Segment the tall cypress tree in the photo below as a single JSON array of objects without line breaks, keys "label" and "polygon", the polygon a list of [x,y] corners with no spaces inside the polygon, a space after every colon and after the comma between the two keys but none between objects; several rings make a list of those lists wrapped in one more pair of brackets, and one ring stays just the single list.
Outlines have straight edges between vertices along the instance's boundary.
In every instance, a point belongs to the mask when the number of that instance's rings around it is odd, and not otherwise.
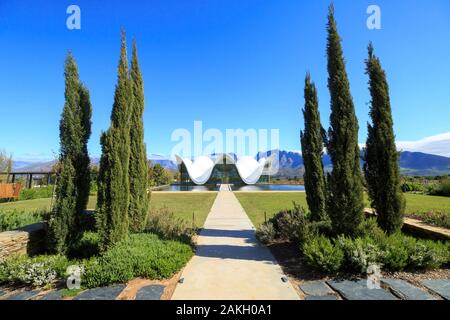
[{"label": "tall cypress tree", "polygon": [[76,220],[76,225],[74,239],[77,239],[80,235],[81,221],[80,219],[84,213],[88,203],[90,191],[91,176],[90,171],[90,159],[87,144],[91,134],[91,124],[92,108],[90,100],[90,95],[88,89],[81,83],[79,87],[80,107],[80,113],[79,115],[81,127],[81,148],[78,154],[75,162],[76,176],[76,185],[78,192],[76,211],[77,211]]},{"label": "tall cypress tree", "polygon": [[312,81],[308,72],[305,81],[304,95],[305,105],[303,111],[305,130],[301,134],[301,144],[305,170],[304,179],[307,201],[309,209],[311,213],[311,219],[314,221],[321,221],[326,219],[326,188],[323,164],[322,160],[324,145],[324,139],[325,133],[320,122],[320,115],[318,107],[318,102],[317,91],[315,85]]},{"label": "tall cypress tree", "polygon": [[327,46],[328,68],[328,86],[330,91],[331,105],[330,127],[328,135],[327,149],[333,165],[333,170],[329,178],[328,213],[332,221],[333,230],[338,234],[355,235],[358,230],[363,218],[363,196],[362,173],[360,167],[360,152],[358,144],[358,124],[357,120],[344,60],[340,37],[338,33],[334,13],[334,8],[331,4],[329,11],[327,29],[328,33]]},{"label": "tall cypress tree", "polygon": [[129,170],[130,148],[130,114],[132,102],[132,89],[131,82],[129,78],[126,45],[126,37],[124,32],[122,32],[120,57],[118,69],[118,80],[115,91],[114,102],[111,117],[111,125],[107,132],[103,133],[101,137],[102,154],[100,162],[100,167],[98,181],[97,224],[100,237],[100,245],[103,250],[126,237],[128,233],[129,223],[128,215],[129,199]]},{"label": "tall cypress tree", "polygon": [[398,162],[398,153],[396,149],[388,85],[385,72],[382,68],[379,58],[373,54],[373,47],[370,42],[368,49],[368,58],[366,61],[366,72],[369,77],[369,87],[371,98],[370,116],[373,124],[368,124],[368,136],[364,156],[365,160],[364,169],[369,194],[372,201],[372,206],[376,210],[378,223],[382,229],[388,233],[393,233],[400,230],[403,224],[403,219],[405,207],[405,200],[400,188],[400,173]]},{"label": "tall cypress tree", "polygon": [[148,170],[146,148],[144,141],[144,127],[143,123],[144,103],[144,91],[142,75],[140,70],[137,53],[136,42],[133,40],[133,45],[131,67],[131,76],[133,97],[133,101],[131,113],[130,140],[130,157],[129,170],[130,192],[130,204],[129,209],[130,231],[135,232],[142,231],[145,227],[149,205],[148,184]]},{"label": "tall cypress tree", "polygon": [[65,102],[60,122],[60,154],[59,158],[60,166],[59,176],[57,182],[55,204],[49,222],[48,242],[50,250],[64,254],[79,237],[81,232],[79,222],[87,205],[90,183],[89,160],[87,148],[87,143],[91,133],[91,105],[88,91],[80,82],[76,63],[71,53],[68,53],[65,65]]}]

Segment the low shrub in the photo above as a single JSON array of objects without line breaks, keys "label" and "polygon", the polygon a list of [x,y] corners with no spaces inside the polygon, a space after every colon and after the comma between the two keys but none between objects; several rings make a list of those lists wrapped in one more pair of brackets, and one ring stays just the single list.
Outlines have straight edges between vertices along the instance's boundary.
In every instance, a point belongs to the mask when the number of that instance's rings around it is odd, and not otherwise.
[{"label": "low shrub", "polygon": [[32,224],[42,221],[47,219],[48,213],[41,211],[34,212],[30,212],[22,211],[14,209],[15,210],[8,210],[0,211],[0,232],[12,230]]},{"label": "low shrub", "polygon": [[386,236],[386,234],[378,225],[376,218],[369,217],[364,219],[363,220],[359,227],[358,236],[363,238],[366,237],[373,239],[377,242],[379,242],[383,241]]},{"label": "low shrub", "polygon": [[369,266],[374,264],[378,265],[382,264],[383,253],[375,241],[368,237],[362,238],[351,239],[343,236],[339,236],[336,241],[337,246],[343,250],[346,264],[342,266],[344,267],[357,272],[365,272]]},{"label": "low shrub", "polygon": [[158,235],[164,239],[169,239],[178,240],[186,243],[190,243],[194,234],[196,233],[196,231],[189,222],[177,217],[166,207],[159,209],[155,210],[151,210],[148,216],[146,230],[149,232],[154,233]]},{"label": "low shrub", "polygon": [[56,279],[65,277],[65,272],[69,264],[68,258],[60,255],[50,255],[48,256],[38,256],[34,257],[20,256],[15,256],[0,263],[0,283],[27,285],[35,287],[39,287],[51,285]]},{"label": "low shrub", "polygon": [[340,270],[342,266],[344,259],[344,253],[340,246],[336,245],[328,238],[324,236],[318,236],[313,238],[306,241],[302,247],[303,254],[304,258],[308,265],[320,271],[330,273],[334,273]]},{"label": "low shrub", "polygon": [[82,259],[86,259],[94,256],[99,254],[100,250],[98,233],[92,232],[84,232],[80,240],[71,248],[68,255],[72,258]]},{"label": "low shrub", "polygon": [[285,210],[278,213],[268,221],[273,224],[274,229],[276,233],[276,238],[280,240],[286,240],[298,243],[303,242],[307,237],[309,229],[308,224],[309,224],[308,213],[306,210],[294,203],[294,208],[290,210]]},{"label": "low shrub", "polygon": [[[49,286],[57,280],[64,279],[68,276],[66,272],[68,267],[72,265],[81,267],[83,271],[81,278],[81,285],[85,288],[90,288],[118,283],[124,283],[136,277],[144,277],[150,279],[164,279],[169,278],[183,267],[193,255],[193,250],[190,245],[172,240],[162,240],[155,234],[144,233],[130,235],[128,239],[118,243],[101,255],[95,256],[82,260],[69,260],[66,256],[56,255],[45,255],[33,257],[21,256],[15,256],[4,261],[0,262],[0,284],[10,284],[27,285],[35,287]],[[80,251],[83,247],[94,248],[98,241],[98,236],[93,233],[85,233],[78,248]]]},{"label": "low shrub", "polygon": [[43,198],[51,198],[53,195],[53,187],[54,186],[51,185],[43,187],[38,187],[26,189],[22,189],[19,196],[19,200],[29,200]]},{"label": "low shrub", "polygon": [[[450,243],[445,243],[437,241],[418,239],[405,235],[401,233],[397,233],[377,240],[369,237],[351,238],[340,236],[334,240],[323,236],[316,236],[306,241],[302,249],[303,255],[308,265],[320,271],[324,271],[332,273],[339,271],[365,272],[369,266],[375,264],[392,271],[434,269],[444,267],[450,263]],[[344,254],[340,260],[340,253]]]},{"label": "low shrub", "polygon": [[412,268],[423,269],[436,269],[446,264],[450,261],[449,249],[448,245],[430,240],[417,240],[413,249],[410,256],[410,265]]},{"label": "low shrub", "polygon": [[415,238],[405,236],[400,233],[389,236],[386,238],[382,244],[382,249],[384,253],[383,261],[386,268],[393,270],[403,270],[409,265],[410,261],[410,256],[411,252],[414,248],[415,244]]},{"label": "low shrub", "polygon": [[101,256],[97,258],[88,260],[84,262],[85,273],[82,279],[82,285],[89,288],[108,285],[115,283],[124,283],[136,277],[142,277],[150,279],[162,279],[169,278],[184,266],[193,255],[193,250],[191,246],[177,241],[159,239],[157,235],[153,234],[131,234],[128,239],[120,242],[107,251]]},{"label": "low shrub", "polygon": [[256,237],[261,243],[266,244],[266,245],[274,242],[276,238],[276,232],[274,227],[272,223],[268,222],[263,224],[257,229],[256,233]]}]

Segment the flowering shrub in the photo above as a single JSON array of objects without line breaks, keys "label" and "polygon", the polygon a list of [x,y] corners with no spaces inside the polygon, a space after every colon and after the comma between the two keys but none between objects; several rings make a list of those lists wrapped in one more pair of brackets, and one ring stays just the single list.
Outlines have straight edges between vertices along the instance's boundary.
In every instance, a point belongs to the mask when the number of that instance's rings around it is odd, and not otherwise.
[{"label": "flowering shrub", "polygon": [[38,287],[46,286],[52,284],[58,277],[62,277],[68,262],[64,256],[54,255],[56,256],[41,256],[30,258],[26,256],[16,256],[0,263],[0,283],[23,284]]},{"label": "flowering shrub", "polygon": [[338,237],[336,242],[338,246],[342,249],[345,255],[347,262],[347,266],[354,269],[359,272],[365,272],[370,265],[380,265],[383,257],[383,253],[378,246],[372,239],[368,238],[358,238],[354,240],[342,236]]}]

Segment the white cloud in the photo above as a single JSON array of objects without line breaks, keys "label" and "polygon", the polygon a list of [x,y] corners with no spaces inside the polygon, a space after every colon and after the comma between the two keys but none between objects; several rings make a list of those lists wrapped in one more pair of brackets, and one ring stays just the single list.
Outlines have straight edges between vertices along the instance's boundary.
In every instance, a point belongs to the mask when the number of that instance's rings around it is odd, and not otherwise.
[{"label": "white cloud", "polygon": [[448,157],[450,157],[450,132],[445,133],[429,137],[420,140],[414,141],[397,141],[397,148],[400,150],[405,151],[420,152]]}]

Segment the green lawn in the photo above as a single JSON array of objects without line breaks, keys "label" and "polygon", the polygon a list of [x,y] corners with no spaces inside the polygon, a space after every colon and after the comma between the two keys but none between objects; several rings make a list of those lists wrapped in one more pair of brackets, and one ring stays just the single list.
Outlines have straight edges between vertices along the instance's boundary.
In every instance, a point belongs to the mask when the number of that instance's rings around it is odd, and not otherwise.
[{"label": "green lawn", "polygon": [[235,193],[235,194],[251,220],[256,227],[265,222],[264,221],[264,212],[267,212],[267,219],[268,219],[278,212],[285,209],[289,209],[293,207],[293,202],[295,202],[303,207],[307,208],[306,197],[306,193],[302,192],[278,192],[274,193],[268,192],[260,192],[256,193],[248,192],[244,192],[240,193]]},{"label": "green lawn", "polygon": [[[159,208],[166,207],[175,214],[175,215],[188,221],[192,221],[192,214],[194,211],[196,225],[199,227],[203,226],[204,222],[217,195],[217,193],[171,193],[161,193],[152,192],[151,204],[152,208]],[[51,198],[45,198],[43,199],[38,199],[21,201],[4,203],[0,203],[0,211],[6,210],[4,211],[15,210],[28,212],[45,211],[49,210],[51,202]],[[96,197],[91,195],[88,205],[88,209],[95,209],[96,203]]]},{"label": "green lawn", "polygon": [[[256,227],[264,222],[264,213],[266,211],[268,219],[281,210],[293,207],[292,203],[294,201],[304,207],[307,208],[306,198],[306,194],[302,192],[270,193],[247,193],[234,193]],[[443,197],[412,194],[405,194],[406,202],[406,214],[419,213],[423,213],[431,211],[438,211],[450,214],[450,197]],[[370,206],[369,205],[366,195],[365,197],[366,207]]]},{"label": "green lawn", "polygon": [[442,212],[450,215],[450,197],[433,196],[416,194],[405,194],[406,202],[406,214],[417,214],[431,212],[429,211]]},{"label": "green lawn", "polygon": [[[27,200],[22,201],[10,202],[0,203],[0,210],[15,210],[28,212],[43,211],[49,211],[51,204],[51,198],[43,198],[39,199]],[[96,197],[94,196],[89,197],[88,209],[95,209],[96,201]]]},{"label": "green lawn", "polygon": [[217,195],[217,192],[209,193],[175,193],[160,193],[152,192],[151,207],[156,209],[166,207],[177,216],[191,222],[193,214],[194,212],[196,227],[202,227]]}]

